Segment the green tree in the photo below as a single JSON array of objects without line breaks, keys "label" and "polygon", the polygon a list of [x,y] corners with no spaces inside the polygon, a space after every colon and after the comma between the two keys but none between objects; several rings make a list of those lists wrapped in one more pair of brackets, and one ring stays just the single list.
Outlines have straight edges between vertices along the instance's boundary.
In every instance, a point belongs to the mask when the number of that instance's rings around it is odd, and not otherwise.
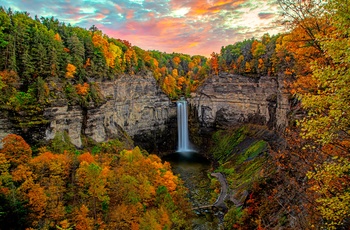
[{"label": "green tree", "polygon": [[[96,162],[89,163],[85,161],[82,161],[77,172],[77,179],[80,186],[87,189],[87,194],[83,195],[84,200],[91,204],[91,208],[93,212],[93,216],[96,221],[97,217],[97,213],[100,209],[98,208],[103,202],[107,204],[109,203],[109,200],[107,182],[109,175],[109,167],[105,166],[106,167],[100,167]],[[99,206],[98,202],[101,202]]]},{"label": "green tree", "polygon": [[84,49],[84,44],[79,40],[78,36],[74,33],[73,35],[69,37],[67,42],[70,53],[72,64],[77,67],[77,71],[79,76],[79,72],[82,68],[84,63],[83,63],[85,59],[84,54],[85,56]]}]

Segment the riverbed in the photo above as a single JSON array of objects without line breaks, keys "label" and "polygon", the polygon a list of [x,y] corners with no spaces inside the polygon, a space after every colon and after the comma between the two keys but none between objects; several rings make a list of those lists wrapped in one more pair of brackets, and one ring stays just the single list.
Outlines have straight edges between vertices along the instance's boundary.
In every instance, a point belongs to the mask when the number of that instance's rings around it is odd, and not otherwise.
[{"label": "riverbed", "polygon": [[[211,198],[210,179],[208,175],[212,172],[211,164],[209,160],[208,160],[199,153],[195,152],[175,152],[162,158],[164,160],[170,163],[172,167],[172,171],[177,175],[184,181],[184,185],[188,188],[189,192],[188,197],[194,208],[201,206],[210,205],[212,204]],[[211,212],[205,212],[203,213],[197,213],[196,217],[193,221],[193,229],[199,230],[214,229],[219,229],[218,218],[214,216]]]}]

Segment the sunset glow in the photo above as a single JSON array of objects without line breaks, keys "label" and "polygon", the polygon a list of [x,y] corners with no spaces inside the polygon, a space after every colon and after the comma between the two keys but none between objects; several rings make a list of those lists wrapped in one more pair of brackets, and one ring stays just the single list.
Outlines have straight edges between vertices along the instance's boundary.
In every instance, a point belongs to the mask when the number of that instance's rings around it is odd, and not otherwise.
[{"label": "sunset glow", "polygon": [[252,37],[260,38],[265,33],[275,34],[282,31],[283,27],[279,23],[279,11],[278,4],[273,0],[186,0],[182,1],[174,0],[106,0],[61,0],[57,1],[53,0],[0,0],[0,5],[6,9],[10,8],[14,11],[27,11],[33,18],[36,14],[40,17],[55,17],[61,22],[69,23],[74,26],[79,26],[87,29],[94,25],[108,35],[112,37],[127,40],[133,44],[147,50],[158,50],[166,52],[179,52],[193,55],[198,54],[208,56],[213,52],[220,52],[221,47]]}]

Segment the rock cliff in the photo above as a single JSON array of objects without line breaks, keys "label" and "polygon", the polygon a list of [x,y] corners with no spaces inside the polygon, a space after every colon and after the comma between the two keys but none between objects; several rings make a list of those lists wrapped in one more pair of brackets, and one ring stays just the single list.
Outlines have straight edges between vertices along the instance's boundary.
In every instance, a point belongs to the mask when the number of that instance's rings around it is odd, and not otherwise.
[{"label": "rock cliff", "polygon": [[[135,141],[146,139],[161,141],[161,137],[156,138],[152,135],[160,135],[166,131],[170,118],[176,116],[176,110],[169,98],[159,89],[155,80],[152,75],[140,76],[132,76],[124,75],[114,81],[99,83],[103,95],[106,101],[102,106],[83,109],[79,106],[72,106],[64,105],[47,108],[44,114],[51,121],[49,126],[46,130],[46,139],[52,139],[57,132],[66,131],[74,145],[78,147],[82,147],[81,135],[83,134],[97,142],[105,141],[109,138],[120,137],[126,134],[136,139]],[[143,143],[151,148],[158,143]]]},{"label": "rock cliff", "polygon": [[[124,75],[113,81],[99,82],[101,90],[106,102],[97,107],[93,106],[85,108],[78,106],[70,106],[66,100],[58,100],[45,110],[43,115],[49,124],[38,127],[34,127],[24,130],[13,124],[8,112],[0,111],[0,140],[8,133],[16,133],[21,135],[28,141],[52,140],[56,134],[66,132],[70,138],[71,142],[77,147],[83,147],[82,137],[83,135],[97,142],[105,141],[111,138],[131,136],[137,145],[141,146],[149,151],[157,150],[161,152],[176,149],[176,129],[177,125],[176,118],[176,104],[170,101],[168,97],[161,91],[152,75],[148,74],[144,76],[134,76]],[[211,76],[189,100],[190,106],[195,113],[189,118],[193,122],[198,122],[202,128],[225,127],[245,122],[267,125],[272,129],[281,129],[287,125],[287,114],[289,110],[288,95],[283,92],[283,81],[277,78],[267,77],[253,78],[222,73],[224,74]]]},{"label": "rock cliff", "polygon": [[[46,141],[54,138],[56,134],[67,133],[72,143],[79,148],[83,146],[82,137],[83,135],[97,142],[107,141],[110,138],[120,138],[128,135],[132,137],[136,144],[140,145],[150,151],[161,148],[161,145],[169,145],[169,141],[175,143],[174,137],[169,137],[168,126],[173,126],[172,118],[176,120],[176,108],[173,102],[161,91],[152,75],[150,74],[143,76],[134,76],[124,75],[113,81],[100,82],[99,85],[105,101],[102,105],[97,107],[93,106],[83,108],[80,106],[72,106],[64,99],[58,100],[52,103],[51,107],[45,109],[43,117],[50,122],[44,127],[37,127],[24,130],[17,127],[9,118],[9,113],[0,111],[0,140],[9,133],[16,133],[26,137],[27,141],[39,142],[41,138]],[[35,133],[40,131],[40,136]],[[35,136],[36,139],[31,138]]]},{"label": "rock cliff", "polygon": [[287,126],[287,114],[289,110],[288,94],[284,90],[283,79],[275,77],[249,77],[224,73],[218,75],[214,75],[207,79],[205,83],[198,89],[197,93],[192,95],[190,102],[191,106],[195,111],[201,126],[210,128],[215,127],[224,127],[247,122],[266,125],[270,128],[278,130]]}]

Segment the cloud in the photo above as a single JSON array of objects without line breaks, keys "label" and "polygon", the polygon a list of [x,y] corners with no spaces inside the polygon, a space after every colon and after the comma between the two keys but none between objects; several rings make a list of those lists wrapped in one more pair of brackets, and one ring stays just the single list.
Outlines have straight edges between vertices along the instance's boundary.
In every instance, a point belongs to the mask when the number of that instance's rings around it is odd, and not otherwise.
[{"label": "cloud", "polygon": [[275,13],[260,12],[258,15],[260,19],[270,19],[276,17]]},{"label": "cloud", "polygon": [[15,10],[26,11],[33,15],[48,17],[52,16],[63,22],[89,29],[93,24],[109,36],[126,40],[144,49],[153,49],[168,52],[179,52],[183,53],[208,55],[214,51],[219,52],[221,47],[253,36],[258,37],[267,32],[274,34],[279,32],[283,29],[274,24],[278,16],[278,6],[275,0],[186,0],[180,1],[174,0],[50,0],[0,0],[0,6],[11,7]]}]

